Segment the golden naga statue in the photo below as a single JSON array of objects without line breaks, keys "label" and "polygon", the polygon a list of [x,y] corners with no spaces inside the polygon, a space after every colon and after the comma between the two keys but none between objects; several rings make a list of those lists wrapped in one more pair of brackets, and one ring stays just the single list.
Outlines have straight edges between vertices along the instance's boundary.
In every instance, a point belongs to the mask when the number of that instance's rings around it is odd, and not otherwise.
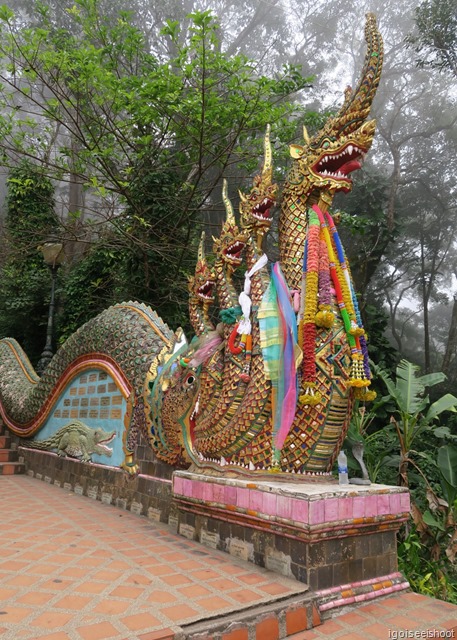
[{"label": "golden naga statue", "polygon": [[[249,194],[240,193],[241,233],[237,230],[231,205],[227,205],[227,221],[215,246],[242,246],[246,241],[246,279],[239,306],[234,305],[231,271],[218,267],[225,340],[223,347],[202,360],[206,348],[204,335],[182,365],[193,370],[194,400],[179,418],[185,459],[201,472],[262,474],[269,472],[298,474],[302,477],[329,474],[346,435],[355,397],[371,398],[367,345],[348,264],[329,208],[337,191],[349,192],[352,188],[351,173],[359,168],[372,143],[376,122],[366,120],[379,82],[382,64],[382,41],[373,15],[368,13],[365,31],[367,52],[360,82],[355,90],[347,89],[343,106],[312,139],[304,129],[305,145],[291,145],[292,164],[282,193],[279,226],[280,261],[268,273],[266,256],[262,252],[262,240],[271,225],[270,210],[277,199],[277,186],[273,184],[272,157],[268,129],[266,137],[264,165]],[[167,388],[170,396],[182,394],[183,375],[181,371]],[[161,432],[166,435],[167,427],[162,414]],[[208,332],[208,344],[215,338]]]},{"label": "golden naga statue", "polygon": [[[79,368],[96,366],[91,354],[123,382],[128,400],[123,441],[124,468],[134,474],[136,433],[142,429],[157,457],[174,466],[191,468],[201,473],[261,476],[274,472],[279,477],[302,479],[329,476],[346,435],[355,398],[371,399],[370,380],[366,339],[345,254],[330,209],[335,192],[352,190],[351,173],[359,168],[372,143],[376,122],[367,119],[380,78],[383,54],[382,41],[373,15],[368,13],[365,30],[367,52],[359,84],[354,91],[347,88],[343,107],[311,138],[304,129],[304,146],[291,145],[292,164],[280,197],[279,239],[280,261],[271,265],[262,249],[262,240],[272,224],[270,211],[278,199],[278,188],[273,182],[272,156],[268,128],[265,140],[265,160],[249,194],[240,194],[240,228],[236,222],[225,184],[223,194],[227,217],[219,238],[214,239],[215,263],[210,269],[201,240],[195,275],[189,282],[189,310],[196,336],[189,346],[178,331],[174,333],[150,309],[136,303],[116,305],[82,327],[55,356],[44,376],[39,380],[14,341],[0,341],[0,408],[8,427],[19,435],[29,436],[42,427],[44,411],[60,393],[63,376],[71,380],[73,357]],[[132,347],[124,353],[122,344],[113,343],[113,353],[101,354],[102,344],[123,333],[125,323],[133,326],[140,345],[149,345],[143,353]],[[238,292],[232,274],[244,259],[246,271],[243,288]],[[215,326],[209,312],[217,292],[221,322]],[[16,404],[18,379],[26,373],[29,385],[21,387],[21,407]]]}]

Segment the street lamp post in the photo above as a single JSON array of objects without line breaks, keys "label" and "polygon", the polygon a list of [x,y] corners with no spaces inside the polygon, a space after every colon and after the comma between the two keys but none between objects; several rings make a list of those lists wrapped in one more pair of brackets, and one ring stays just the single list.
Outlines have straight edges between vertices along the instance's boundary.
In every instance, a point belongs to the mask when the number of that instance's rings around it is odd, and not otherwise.
[{"label": "street lamp post", "polygon": [[64,259],[63,246],[60,242],[47,242],[38,248],[42,253],[45,264],[49,267],[51,274],[51,294],[49,307],[47,328],[46,337],[46,343],[36,368],[37,373],[41,375],[47,367],[53,356],[52,341],[53,343],[53,332],[55,308],[55,290],[56,286],[57,272]]}]

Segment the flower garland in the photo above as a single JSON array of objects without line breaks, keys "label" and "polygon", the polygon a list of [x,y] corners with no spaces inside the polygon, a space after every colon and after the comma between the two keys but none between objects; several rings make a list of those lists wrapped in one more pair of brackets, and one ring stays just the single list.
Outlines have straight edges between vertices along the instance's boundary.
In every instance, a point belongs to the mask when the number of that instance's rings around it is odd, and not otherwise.
[{"label": "flower garland", "polygon": [[[359,338],[361,351],[363,358],[364,377],[371,382],[372,376],[369,364],[368,346],[365,331]],[[355,388],[355,397],[360,400],[367,401],[373,401],[377,396],[376,391],[367,389],[368,384],[364,386]],[[358,326],[363,327],[361,315],[356,294],[353,285],[351,276],[351,289]],[[350,273],[350,269],[348,264],[349,275]]]},{"label": "flower garland", "polygon": [[[350,384],[358,390],[364,389],[371,384],[371,375],[368,360],[368,351],[358,303],[353,284],[348,263],[335,225],[330,214],[326,212],[326,216],[337,252],[345,284],[344,288],[346,297],[350,305],[350,311],[351,325],[350,334],[355,336],[356,342],[355,348],[352,351],[352,360]],[[364,395],[367,400],[367,394],[361,394],[359,390],[357,396]]]},{"label": "flower garland", "polygon": [[331,281],[329,269],[330,270],[328,253],[326,249],[325,241],[322,236],[322,232],[321,231],[319,261],[319,310],[316,315],[315,320],[316,325],[319,327],[330,329],[333,325],[335,319],[331,307]]},{"label": "flower garland", "polygon": [[357,318],[356,309],[358,306],[354,290],[349,267],[339,235],[331,215],[327,212],[324,213],[328,223],[331,235],[337,254],[339,263],[337,267],[341,284],[346,307],[350,316],[351,326],[350,333],[355,336],[360,336],[364,334],[364,330],[361,324],[358,323],[359,318]]},{"label": "flower garland", "polygon": [[370,386],[370,380],[366,373],[366,364],[360,340],[364,335],[364,331],[356,312],[358,307],[350,275],[345,258],[344,251],[331,215],[327,212],[323,213],[315,204],[312,209],[318,216],[329,259],[329,266],[330,274],[336,293],[337,302],[343,322],[351,352],[351,369],[349,385],[358,388]]},{"label": "flower garland", "polygon": [[312,209],[308,213],[308,227],[307,240],[305,246],[303,271],[304,275],[304,284],[302,288],[304,292],[303,307],[303,316],[300,321],[299,330],[300,341],[303,346],[302,379],[302,392],[299,396],[300,404],[314,406],[321,402],[321,393],[317,391],[316,376],[315,347],[317,332],[315,320],[318,308],[319,272],[320,226],[318,215]]}]

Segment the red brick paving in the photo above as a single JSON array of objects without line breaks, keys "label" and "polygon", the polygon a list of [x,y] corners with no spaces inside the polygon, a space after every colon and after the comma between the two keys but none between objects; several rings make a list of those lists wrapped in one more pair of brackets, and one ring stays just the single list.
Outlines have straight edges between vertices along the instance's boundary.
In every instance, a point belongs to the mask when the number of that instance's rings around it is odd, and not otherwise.
[{"label": "red brick paving", "polygon": [[[25,476],[0,477],[0,587],[1,639],[9,640],[172,640],[180,625],[238,612],[251,607],[280,601],[290,640],[390,640],[388,631],[453,631],[457,640],[457,606],[405,592],[363,605],[327,621],[312,630],[305,630],[306,618],[303,607],[288,608],[288,596],[303,594],[303,585],[217,551],[198,546],[198,559],[192,554],[197,544],[175,534],[167,527]],[[246,640],[251,637],[261,640],[279,640],[280,632],[276,612],[268,618],[254,621],[250,637],[241,626],[218,636],[218,640]]]}]

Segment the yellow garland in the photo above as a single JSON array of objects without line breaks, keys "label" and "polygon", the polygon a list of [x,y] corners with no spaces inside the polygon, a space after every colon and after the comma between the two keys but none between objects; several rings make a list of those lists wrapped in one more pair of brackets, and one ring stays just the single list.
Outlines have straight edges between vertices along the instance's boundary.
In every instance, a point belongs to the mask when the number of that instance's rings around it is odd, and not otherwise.
[{"label": "yellow garland", "polygon": [[303,318],[302,318],[299,323],[298,326],[298,334],[297,338],[298,342],[298,345],[302,345],[303,343],[303,338],[304,326]]},{"label": "yellow garland", "polygon": [[[330,262],[334,264],[341,289],[344,304],[349,315],[351,323],[350,333],[356,337],[361,334],[356,322],[356,316],[351,293],[349,289],[348,284],[339,261],[336,257],[336,247],[334,247],[334,240],[329,231],[328,227],[324,227],[323,232],[324,239],[327,247]],[[370,381],[365,378],[363,355],[354,351],[351,355],[351,373],[349,381],[349,385],[354,388],[364,388],[370,385]]]},{"label": "yellow garland", "polygon": [[[347,311],[351,323],[351,327],[349,333],[356,337],[363,335],[364,330],[357,325],[357,319],[350,289],[344,273],[341,264],[337,258],[337,253],[334,239],[330,233],[327,225],[322,230],[325,243],[327,247],[329,257],[329,261],[335,265],[338,280],[340,285],[343,302]],[[365,378],[363,354],[360,352],[352,351],[351,356],[351,372],[349,381],[349,385],[354,388],[359,389],[365,388],[371,384],[370,380]],[[300,396],[300,402],[302,398],[307,401],[306,396]],[[351,277],[349,270],[348,272],[349,277]]]},{"label": "yellow garland", "polygon": [[355,322],[351,322],[351,329],[350,331],[351,335],[356,336],[354,337],[359,337],[365,334],[365,330],[361,327],[357,326]]},{"label": "yellow garland", "polygon": [[349,315],[351,321],[351,325],[356,322],[356,316],[352,300],[352,298],[346,279],[344,275],[343,270],[338,260],[336,260],[335,265],[342,293],[344,303],[347,311]]},{"label": "yellow garland", "polygon": [[322,395],[317,389],[317,382],[306,382],[304,393],[300,394],[298,399],[301,405],[315,406],[321,403],[322,399]]},{"label": "yellow garland", "polygon": [[314,322],[314,319],[317,311],[318,283],[318,273],[313,271],[314,272],[307,272],[306,277],[306,284],[305,303],[304,314],[303,319],[305,324],[310,322]]},{"label": "yellow garland", "polygon": [[[352,296],[341,264],[337,258],[337,253],[335,245],[335,241],[327,226],[323,230],[324,239],[327,246],[330,261],[334,264],[337,272],[337,276],[339,281],[345,306],[351,321],[351,325],[350,334],[356,337],[364,334],[364,329],[359,327],[358,328],[356,315],[352,299]],[[350,271],[346,265],[347,271],[350,279],[352,277]]]},{"label": "yellow garland", "polygon": [[369,380],[365,379],[357,378],[350,378],[349,383],[350,386],[359,388],[363,387],[367,387],[371,384]]},{"label": "yellow garland", "polygon": [[366,387],[370,385],[370,380],[365,378],[364,364],[363,355],[360,353],[353,353],[352,355],[351,372],[350,376],[349,385],[353,387]]},{"label": "yellow garland", "polygon": [[337,276],[339,281],[345,306],[349,315],[350,319],[355,321],[356,317],[349,289],[340,264],[338,258],[337,260],[336,248],[334,248],[334,241],[327,226],[322,229],[325,243],[326,244],[330,263],[333,263],[337,272]]},{"label": "yellow garland", "polygon": [[331,309],[331,305],[321,304],[317,313],[315,317],[315,322],[318,327],[326,328],[329,329],[333,326],[334,322],[334,315]]},{"label": "yellow garland", "polygon": [[369,390],[365,387],[359,387],[361,388],[356,388],[354,391],[354,397],[359,400],[365,401],[366,402],[372,401],[377,397],[377,393],[373,390]]},{"label": "yellow garland", "polygon": [[308,406],[315,406],[321,403],[322,399],[321,392],[317,392],[313,395],[308,393],[301,394],[299,397],[299,401],[301,405]]}]

